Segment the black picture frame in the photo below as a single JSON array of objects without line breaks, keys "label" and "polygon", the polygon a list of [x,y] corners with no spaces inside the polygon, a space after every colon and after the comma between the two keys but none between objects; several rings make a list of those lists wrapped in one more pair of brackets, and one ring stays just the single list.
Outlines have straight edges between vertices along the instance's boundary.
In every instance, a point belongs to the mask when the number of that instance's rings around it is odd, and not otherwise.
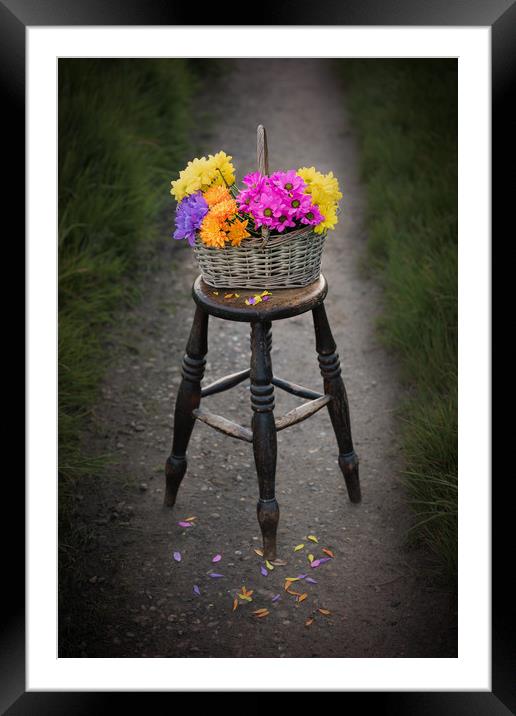
[{"label": "black picture frame", "polygon": [[[515,0],[351,0],[334,4],[301,2],[282,2],[260,4],[260,19],[268,19],[267,24],[250,17],[248,25],[315,25],[482,26],[492,28],[492,179],[493,237],[512,208],[509,193],[514,182],[504,182],[500,174],[515,145],[512,134],[513,116],[509,111],[511,91],[516,85],[516,4]],[[119,25],[197,25],[198,13],[194,8],[185,9],[184,4],[157,0],[127,0],[123,2],[95,0],[0,0],[0,80],[4,150],[12,153],[4,194],[10,215],[25,216],[24,194],[21,190],[25,181],[25,30],[32,26]],[[492,714],[498,716],[516,712],[516,694],[511,640],[514,610],[503,586],[506,549],[515,543],[510,530],[509,501],[501,497],[501,487],[493,480],[492,489],[493,501],[492,692],[345,692],[343,706],[348,708],[357,697],[361,705],[379,709],[384,713],[416,716]],[[10,524],[3,519],[4,534],[4,576],[9,575],[2,589],[5,605],[1,613],[0,674],[0,712],[15,716],[23,714],[89,714],[119,707],[124,693],[26,692],[25,687],[24,501],[24,486],[22,480],[10,478],[4,492],[4,510],[14,518]],[[218,3],[215,12],[203,11],[204,25],[219,24],[223,17]],[[17,221],[15,248],[22,248],[21,228],[23,221]],[[141,703],[141,694],[131,693],[132,707]],[[145,696],[155,700],[160,694],[146,691]],[[172,694],[161,694],[169,699]]]}]

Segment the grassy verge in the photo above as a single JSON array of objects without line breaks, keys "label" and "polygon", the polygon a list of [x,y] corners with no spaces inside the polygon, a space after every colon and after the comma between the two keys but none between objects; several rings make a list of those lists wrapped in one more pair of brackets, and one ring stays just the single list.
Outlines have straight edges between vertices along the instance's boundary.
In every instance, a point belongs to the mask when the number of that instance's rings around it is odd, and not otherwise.
[{"label": "grassy verge", "polygon": [[95,402],[107,359],[102,340],[115,312],[137,299],[137,292],[131,280],[147,247],[149,257],[157,238],[171,178],[189,157],[189,141],[192,119],[190,103],[202,67],[186,60],[77,60],[60,60],[59,73],[59,462],[61,537],[66,541],[71,499],[76,481],[82,476],[98,469],[104,460],[81,453],[80,436]]},{"label": "grassy verge", "polygon": [[411,534],[427,544],[454,579],[457,567],[457,73],[455,60],[352,60],[339,62],[339,69],[346,87],[349,108],[361,145],[363,179],[367,186],[368,208],[369,264],[376,270],[385,288],[385,309],[380,328],[385,341],[398,352],[410,390],[410,397],[400,409],[407,466],[404,476],[417,517]]}]

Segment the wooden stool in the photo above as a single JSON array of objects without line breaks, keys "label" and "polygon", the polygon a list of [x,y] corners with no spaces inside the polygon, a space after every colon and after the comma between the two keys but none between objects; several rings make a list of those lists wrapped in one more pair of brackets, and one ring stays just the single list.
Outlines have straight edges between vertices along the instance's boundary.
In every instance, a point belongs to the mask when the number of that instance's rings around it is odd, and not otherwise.
[{"label": "wooden stool", "polygon": [[[197,307],[182,366],[182,379],[176,400],[172,451],[166,463],[166,482],[165,505],[173,506],[187,467],[186,452],[195,421],[199,420],[229,436],[252,443],[259,485],[258,520],[262,531],[265,559],[276,560],[276,534],[279,517],[279,509],[275,494],[275,478],[277,447],[276,433],[309,417],[326,405],[328,409],[339,448],[338,462],[344,476],[350,500],[358,503],[361,498],[357,457],[353,448],[347,397],[341,374],[339,358],[324,307],[328,286],[322,274],[318,281],[306,287],[274,290],[271,300],[252,306],[230,304],[223,295],[235,289],[218,289],[218,294],[198,276],[191,291]],[[295,316],[310,310],[313,316],[319,365],[323,379],[324,394],[319,393],[274,376],[271,362],[272,322]],[[251,326],[251,368],[224,377],[203,388],[201,386],[208,348],[207,340],[209,314],[223,319],[249,322]],[[201,398],[224,391],[244,381],[250,376],[251,405],[253,412],[251,429],[200,408]],[[274,386],[309,401],[278,418],[274,417]]]}]

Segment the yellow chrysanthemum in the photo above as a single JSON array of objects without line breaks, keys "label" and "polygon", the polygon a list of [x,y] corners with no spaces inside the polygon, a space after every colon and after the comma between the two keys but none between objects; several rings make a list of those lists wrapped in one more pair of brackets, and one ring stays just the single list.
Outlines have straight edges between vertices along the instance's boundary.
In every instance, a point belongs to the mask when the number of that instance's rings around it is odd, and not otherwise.
[{"label": "yellow chrysanthemum", "polygon": [[235,182],[234,168],[231,162],[232,157],[222,152],[220,152],[215,155],[209,155],[208,160],[206,157],[196,158],[188,163],[186,168],[180,172],[179,179],[171,182],[171,193],[177,201],[180,201],[186,196],[198,191],[205,191],[214,185],[230,186]]},{"label": "yellow chrysanthemum", "polygon": [[231,196],[229,192],[225,186],[218,185],[214,185],[204,192],[203,196],[205,200],[209,207],[212,207],[220,202],[230,200]]},{"label": "yellow chrysanthemum", "polygon": [[338,180],[331,171],[325,175],[319,172],[313,167],[309,168],[305,167],[298,170],[298,175],[302,177],[307,184],[306,193],[311,195],[313,203],[317,205],[319,209],[325,218],[323,222],[314,227],[314,232],[320,234],[335,227],[338,222],[337,209],[338,203],[342,196],[339,186]]},{"label": "yellow chrysanthemum", "polygon": [[230,224],[227,236],[233,246],[239,246],[243,239],[249,237],[250,235],[246,228],[249,220],[242,221],[237,219],[234,223]]},{"label": "yellow chrysanthemum", "polygon": [[339,186],[338,179],[330,172],[324,175],[313,167],[307,168],[305,167],[298,170],[297,174],[303,178],[307,185],[307,193],[311,194],[314,199],[314,202],[318,204],[322,203],[326,204],[337,203],[342,197]]},{"label": "yellow chrysanthemum", "polygon": [[235,181],[235,171],[231,161],[233,156],[227,155],[225,152],[221,151],[214,155],[209,155],[209,161],[211,167],[215,173],[216,179],[214,183],[219,184],[224,184],[230,187]]}]

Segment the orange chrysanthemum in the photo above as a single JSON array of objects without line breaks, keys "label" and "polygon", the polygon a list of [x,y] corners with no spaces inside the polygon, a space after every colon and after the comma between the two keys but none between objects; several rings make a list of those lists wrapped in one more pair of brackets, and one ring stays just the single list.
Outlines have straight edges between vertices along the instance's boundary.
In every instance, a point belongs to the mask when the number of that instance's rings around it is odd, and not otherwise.
[{"label": "orange chrysanthemum", "polygon": [[224,220],[222,221],[210,211],[204,218],[200,230],[199,234],[202,242],[207,246],[218,248],[224,247],[227,237],[226,233],[224,229],[226,225]]},{"label": "orange chrysanthemum", "polygon": [[228,233],[228,238],[233,246],[239,246],[244,238],[249,237],[250,233],[246,229],[249,220],[241,221],[237,219],[235,222],[230,225]]},{"label": "orange chrysanthemum", "polygon": [[230,200],[231,196],[228,190],[225,186],[218,185],[214,185],[207,190],[203,195],[204,198],[209,207],[212,207],[217,204],[224,201]]},{"label": "orange chrysanthemum", "polygon": [[236,215],[237,211],[237,205],[234,199],[230,198],[230,199],[220,202],[216,204],[211,208],[209,213],[216,217],[221,221],[232,219]]}]

